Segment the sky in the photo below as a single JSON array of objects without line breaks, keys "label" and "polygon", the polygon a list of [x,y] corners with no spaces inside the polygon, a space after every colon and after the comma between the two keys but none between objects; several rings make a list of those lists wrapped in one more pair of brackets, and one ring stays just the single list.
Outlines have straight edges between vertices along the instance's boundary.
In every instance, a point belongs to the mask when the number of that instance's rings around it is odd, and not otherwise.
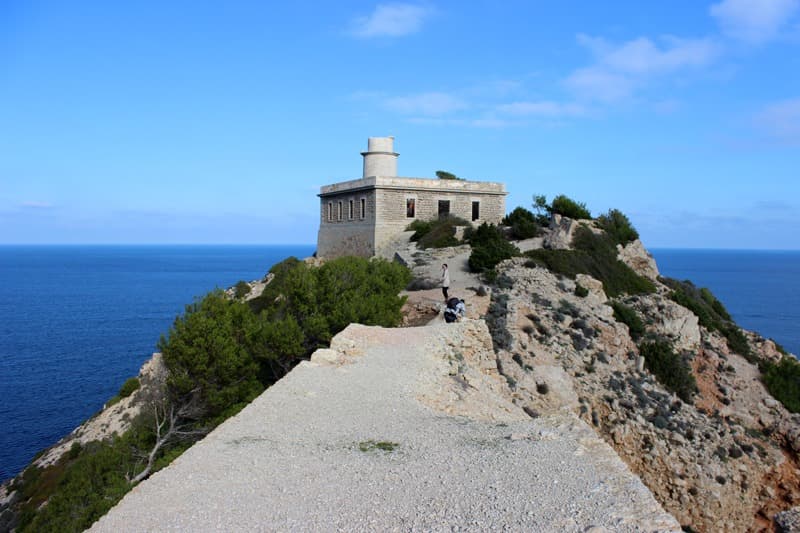
[{"label": "sky", "polygon": [[0,244],[188,243],[281,244],[317,242],[320,185],[362,177],[362,153],[370,136],[394,136],[400,176],[432,177],[441,169],[471,180],[502,181],[508,189],[507,209],[531,206],[533,194],[566,195],[585,203],[595,216],[615,207],[630,217],[648,248],[800,249],[800,0],[484,1],[360,2],[169,1],[107,2],[7,0],[0,2]]}]

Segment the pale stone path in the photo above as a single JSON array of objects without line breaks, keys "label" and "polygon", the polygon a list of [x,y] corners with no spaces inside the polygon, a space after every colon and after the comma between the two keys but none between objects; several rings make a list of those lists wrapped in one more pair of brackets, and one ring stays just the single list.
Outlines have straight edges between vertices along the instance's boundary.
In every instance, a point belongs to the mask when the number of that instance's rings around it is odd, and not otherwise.
[{"label": "pale stone path", "polygon": [[[353,325],[337,336],[331,347],[300,366],[167,467],[137,487],[93,527],[92,531],[550,531],[649,531],[680,530],[676,521],[663,511],[643,484],[585,424],[568,413],[532,419],[496,392],[500,378],[491,375],[487,364],[462,374],[460,365],[479,360],[485,326],[477,320],[454,324],[434,324],[423,328],[387,329]],[[360,450],[359,443],[386,441],[398,444],[394,451]],[[462,337],[466,358],[458,351]]]}]

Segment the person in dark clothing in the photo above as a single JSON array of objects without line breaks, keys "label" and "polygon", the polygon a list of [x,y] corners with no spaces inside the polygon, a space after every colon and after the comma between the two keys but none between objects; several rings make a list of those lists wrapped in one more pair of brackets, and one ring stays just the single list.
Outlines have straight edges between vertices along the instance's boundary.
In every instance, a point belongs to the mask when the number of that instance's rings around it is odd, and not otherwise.
[{"label": "person in dark clothing", "polygon": [[447,303],[444,314],[445,322],[450,323],[455,322],[460,317],[466,317],[466,311],[464,300],[453,297],[448,300]]}]

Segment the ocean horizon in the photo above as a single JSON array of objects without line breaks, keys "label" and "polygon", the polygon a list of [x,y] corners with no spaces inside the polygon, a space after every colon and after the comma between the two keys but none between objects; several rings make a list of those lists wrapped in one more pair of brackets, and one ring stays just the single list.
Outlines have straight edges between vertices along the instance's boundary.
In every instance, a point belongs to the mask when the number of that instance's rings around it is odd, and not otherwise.
[{"label": "ocean horizon", "polygon": [[[6,430],[0,434],[0,481],[16,475],[39,451],[54,444],[101,408],[154,352],[159,338],[189,303],[217,287],[226,288],[241,280],[261,279],[272,265],[290,256],[305,257],[312,255],[315,245],[181,245],[35,244],[31,245],[0,245],[0,395],[7,400],[0,407],[0,422]],[[800,251],[673,249],[651,249],[663,276],[690,280],[700,287],[707,287],[718,297],[741,326],[774,339],[795,355],[800,352],[800,316],[795,308],[800,298]]]}]

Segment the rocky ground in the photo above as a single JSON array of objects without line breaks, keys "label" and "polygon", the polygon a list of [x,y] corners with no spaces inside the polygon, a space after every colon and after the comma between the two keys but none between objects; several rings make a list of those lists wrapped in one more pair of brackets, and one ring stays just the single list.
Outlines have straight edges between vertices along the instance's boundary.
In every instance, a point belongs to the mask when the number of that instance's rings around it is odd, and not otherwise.
[{"label": "rocky ground", "polygon": [[167,467],[137,487],[93,527],[91,531],[238,531],[261,530],[335,531],[475,531],[498,530],[537,531],[679,531],[678,523],[660,508],[650,492],[586,423],[567,411],[534,418],[508,395],[508,380],[499,374],[490,336],[484,321],[468,319],[457,324],[434,323],[424,327],[392,329],[352,325],[335,337],[330,349],[321,350]]},{"label": "rocky ground", "polygon": [[[658,293],[621,299],[644,319],[648,332],[671,340],[676,349],[689,354],[699,390],[692,403],[685,403],[664,388],[641,364],[636,343],[631,339],[627,326],[616,321],[601,282],[580,274],[576,281],[557,276],[543,268],[527,268],[523,259],[508,260],[499,267],[506,289],[495,288],[492,298],[500,302],[486,318],[492,322],[499,368],[510,384],[508,397],[529,412],[543,415],[565,411],[575,413],[590,425],[644,481],[664,507],[684,525],[698,531],[747,531],[772,530],[775,513],[800,505],[800,474],[798,456],[800,449],[800,416],[788,413],[762,386],[758,367],[729,349],[724,338],[699,326],[697,316],[668,298],[669,289],[658,281],[658,267],[638,240],[619,250],[621,260],[657,284]],[[544,238],[521,243],[527,249],[539,247],[568,248],[576,222],[558,219]],[[782,357],[773,343],[749,332],[750,343],[758,358],[776,360]],[[586,297],[575,296],[575,282],[590,290]],[[408,307],[412,309],[425,302],[412,294]],[[427,252],[409,252],[420,262],[427,261]],[[419,278],[429,275],[427,270],[411,264]],[[472,278],[455,291],[480,283]],[[436,262],[446,260],[446,252],[437,251]],[[464,252],[454,248],[457,257]]]}]

